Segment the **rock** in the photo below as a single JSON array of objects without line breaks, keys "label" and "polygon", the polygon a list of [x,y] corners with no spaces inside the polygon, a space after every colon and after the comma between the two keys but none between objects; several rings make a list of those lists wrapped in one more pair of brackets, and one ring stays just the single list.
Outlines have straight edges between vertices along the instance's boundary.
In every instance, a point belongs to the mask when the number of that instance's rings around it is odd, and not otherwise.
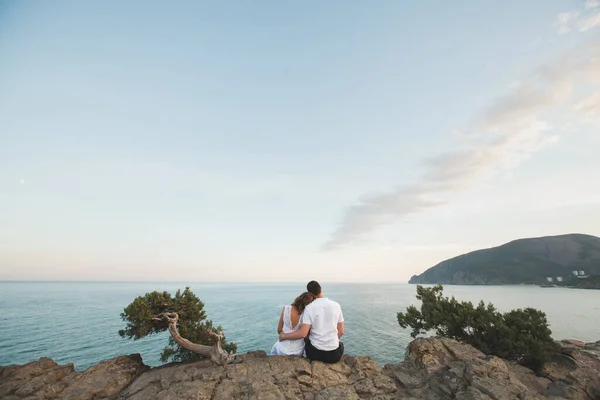
[{"label": "rock", "polygon": [[49,358],[41,358],[36,361],[20,366],[3,367],[1,372],[0,389],[0,398],[4,399],[10,396],[15,399],[33,398],[40,399],[79,399],[77,400],[106,398],[116,395],[132,382],[136,378],[149,368],[143,364],[139,354],[128,356],[121,356],[111,360],[102,362],[82,372],[75,372],[72,364],[61,366]]},{"label": "rock", "polygon": [[143,364],[140,354],[135,354],[128,356],[121,356],[108,361],[101,362],[76,375],[60,393],[60,398],[66,400],[92,399],[113,397],[119,393],[135,379],[149,368]]},{"label": "rock", "polygon": [[43,357],[36,361],[31,362],[21,366],[15,365],[16,366],[3,367],[1,375],[0,386],[0,398],[7,398],[10,394],[18,398],[24,398],[30,396],[35,396],[39,398],[56,398],[58,393],[62,391],[67,384],[62,381],[68,376],[75,373],[73,364],[68,364],[64,366],[59,365],[51,359]]},{"label": "rock", "polygon": [[154,398],[169,399],[185,399],[189,398],[198,399],[211,399],[217,384],[222,380],[223,368],[215,366],[209,361],[201,361],[194,363],[174,363],[167,366],[152,369],[142,375],[120,393],[118,399],[150,399]]},{"label": "rock", "polygon": [[440,399],[542,399],[556,398],[593,400],[600,399],[600,360],[586,349],[594,347],[578,342],[561,342],[562,354],[545,366],[543,376],[537,376],[532,370],[493,356],[488,356],[468,345],[449,339],[432,337],[415,339],[407,348],[404,362],[397,365],[386,365],[385,372],[396,381],[400,393],[417,398]]},{"label": "rock", "polygon": [[385,374],[380,366],[368,357],[351,357],[345,356],[341,362],[330,365],[319,362],[309,362],[306,358],[296,357],[265,356],[253,354],[243,358],[243,363],[231,364],[226,367],[208,366],[203,362],[177,365],[153,369],[145,373],[119,394],[118,399],[212,399],[216,400],[235,399],[314,399],[351,399],[367,398],[394,399],[393,395],[397,390],[395,383]]},{"label": "rock", "polygon": [[540,394],[545,393],[547,387],[552,383],[549,379],[538,376],[531,370],[527,368],[512,362],[506,362],[507,365],[511,374],[516,377],[519,381],[529,388],[536,392]]},{"label": "rock", "polygon": [[555,384],[550,386],[548,394],[557,395],[559,392],[563,398],[582,399],[600,399],[600,345],[597,343],[591,344],[579,343],[571,341],[563,341],[558,344],[561,346],[560,353],[552,357],[550,361],[545,364],[542,370],[542,375],[552,381]]},{"label": "rock", "polygon": [[0,398],[9,400],[32,399],[109,399],[113,400],[192,399],[197,400],[253,399],[276,400],[366,399],[386,400],[397,399],[459,400],[518,399],[524,400],[557,399],[600,400],[600,359],[596,353],[600,351],[600,342],[588,343],[565,341],[559,343],[561,351],[544,368],[541,377],[525,367],[492,356],[488,356],[468,345],[449,339],[433,337],[417,339],[410,343],[403,362],[382,367],[369,357],[345,356],[336,364],[313,363],[302,357],[269,357],[260,351],[240,356],[240,362],[223,367],[214,365],[209,360],[187,363],[173,363],[150,369],[144,365],[139,355],[123,356],[97,364],[82,372],[75,372],[72,364],[62,366],[47,357],[21,366],[0,367]]},{"label": "rock", "polygon": [[[360,398],[354,389],[351,385],[346,384],[344,385],[339,385],[335,386],[327,387],[319,391],[314,398],[316,400],[359,400]],[[372,396],[367,398],[373,398]]]}]

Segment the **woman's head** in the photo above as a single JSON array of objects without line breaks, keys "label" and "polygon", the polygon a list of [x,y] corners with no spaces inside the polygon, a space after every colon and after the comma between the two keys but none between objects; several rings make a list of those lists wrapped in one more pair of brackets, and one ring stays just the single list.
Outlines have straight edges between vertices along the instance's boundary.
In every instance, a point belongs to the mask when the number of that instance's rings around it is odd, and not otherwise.
[{"label": "woman's head", "polygon": [[299,313],[302,313],[307,305],[311,303],[314,299],[314,295],[308,292],[304,292],[295,299],[292,305]]}]

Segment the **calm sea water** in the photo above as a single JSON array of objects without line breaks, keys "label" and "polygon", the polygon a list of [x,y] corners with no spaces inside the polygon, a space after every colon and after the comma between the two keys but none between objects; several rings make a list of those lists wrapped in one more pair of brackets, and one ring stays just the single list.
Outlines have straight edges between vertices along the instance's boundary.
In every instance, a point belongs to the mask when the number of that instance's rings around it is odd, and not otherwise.
[{"label": "calm sea water", "polygon": [[[224,327],[228,340],[238,343],[238,352],[260,349],[268,352],[277,338],[276,327],[282,306],[291,302],[305,288],[303,283],[263,284],[215,283],[59,283],[0,282],[0,365],[22,364],[44,356],[51,357],[61,364],[72,362],[79,371],[97,362],[123,354],[140,353],[148,365],[159,365],[159,354],[169,338],[166,333],[135,341],[120,338],[117,331],[125,326],[119,313],[137,296],[156,289],[173,292],[188,285],[203,300],[209,318]],[[404,355],[404,349],[410,340],[409,331],[401,329],[397,324],[396,313],[415,303],[415,285],[401,284],[323,284],[324,293],[341,304],[345,318],[345,346],[347,354],[371,356],[381,364],[400,362]],[[463,300],[492,302],[502,311],[523,307],[533,307],[546,311],[555,339],[574,338],[586,341],[600,340],[600,291],[526,286],[446,286],[445,293]]]}]

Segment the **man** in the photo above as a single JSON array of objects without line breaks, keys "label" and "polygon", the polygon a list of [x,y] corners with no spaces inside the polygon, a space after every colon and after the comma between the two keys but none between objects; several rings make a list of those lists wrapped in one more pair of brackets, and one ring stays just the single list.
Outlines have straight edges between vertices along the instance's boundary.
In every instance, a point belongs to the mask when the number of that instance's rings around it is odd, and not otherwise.
[{"label": "man", "polygon": [[307,284],[307,291],[311,293],[315,296],[315,300],[304,309],[301,320],[302,325],[297,331],[286,334],[281,332],[278,340],[292,340],[305,339],[305,347],[306,357],[312,360],[322,361],[328,363],[335,363],[339,361],[343,355],[344,349],[343,343],[339,340],[344,333],[344,321],[341,308],[338,303],[327,298],[323,295],[320,284],[316,281],[312,281]]}]

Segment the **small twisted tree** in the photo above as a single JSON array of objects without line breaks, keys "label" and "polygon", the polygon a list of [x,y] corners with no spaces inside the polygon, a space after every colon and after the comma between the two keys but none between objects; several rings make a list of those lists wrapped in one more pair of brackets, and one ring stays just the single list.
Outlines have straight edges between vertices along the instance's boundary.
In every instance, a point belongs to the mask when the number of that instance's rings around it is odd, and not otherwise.
[{"label": "small twisted tree", "polygon": [[122,320],[127,323],[126,328],[119,331],[121,337],[137,340],[137,339],[168,330],[170,334],[168,346],[163,349],[161,356],[161,361],[165,362],[171,359],[175,361],[188,361],[203,358],[208,358],[220,365],[225,365],[235,359],[236,344],[226,342],[221,326],[214,327],[212,321],[206,319],[206,314],[203,309],[204,304],[187,286],[184,291],[178,290],[173,297],[167,291],[161,292],[155,291],[138,297],[126,307],[121,315]]},{"label": "small twisted tree", "polygon": [[422,302],[420,310],[413,306],[407,307],[406,312],[397,314],[399,325],[404,328],[412,327],[411,337],[413,337],[433,331],[440,336],[451,338],[467,343],[487,354],[491,354],[536,369],[540,368],[557,347],[551,336],[551,332],[544,312],[532,308],[518,309],[503,313],[499,312],[492,304],[486,304],[482,301],[475,307],[472,302],[458,301],[454,298],[443,297],[443,286],[437,285],[433,287],[417,286],[417,299]]}]

